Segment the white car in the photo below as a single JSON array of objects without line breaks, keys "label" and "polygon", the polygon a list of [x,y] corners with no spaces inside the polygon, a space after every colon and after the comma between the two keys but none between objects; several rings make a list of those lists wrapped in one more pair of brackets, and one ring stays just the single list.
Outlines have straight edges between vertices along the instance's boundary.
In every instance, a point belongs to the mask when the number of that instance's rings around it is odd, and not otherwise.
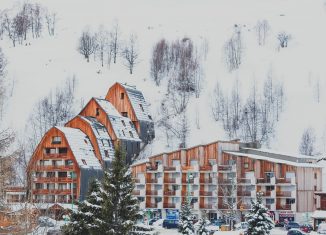
[{"label": "white car", "polygon": [[317,233],[320,234],[326,234],[326,223],[320,223],[318,226]]}]

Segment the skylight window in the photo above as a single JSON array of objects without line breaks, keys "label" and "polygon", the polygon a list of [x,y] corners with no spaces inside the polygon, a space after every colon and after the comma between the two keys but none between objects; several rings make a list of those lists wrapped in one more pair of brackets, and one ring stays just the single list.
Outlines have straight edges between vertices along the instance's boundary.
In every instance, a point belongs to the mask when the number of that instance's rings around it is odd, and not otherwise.
[{"label": "skylight window", "polygon": [[83,164],[86,165],[87,165],[86,161],[84,160],[86,159],[82,159]]}]

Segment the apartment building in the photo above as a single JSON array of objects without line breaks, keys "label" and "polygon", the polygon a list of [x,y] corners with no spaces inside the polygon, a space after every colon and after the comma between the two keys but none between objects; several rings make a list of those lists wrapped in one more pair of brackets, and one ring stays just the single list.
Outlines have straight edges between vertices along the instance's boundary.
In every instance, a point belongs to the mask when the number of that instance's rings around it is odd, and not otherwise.
[{"label": "apartment building", "polygon": [[263,192],[264,202],[270,210],[271,216],[276,220],[295,220],[300,221],[303,213],[315,211],[314,191],[321,190],[322,185],[321,178],[321,167],[314,163],[315,159],[303,156],[289,155],[274,152],[270,150],[247,148],[237,141],[224,142],[219,141],[212,143],[161,154],[149,157],[148,161],[137,162],[131,166],[136,186],[134,193],[138,198],[142,209],[150,210],[164,217],[173,210],[180,210],[182,202],[189,196],[194,213],[198,215],[200,210],[207,210],[211,219],[222,217],[230,209],[230,205],[234,205],[240,216],[250,209],[250,199],[256,197],[257,192]]}]

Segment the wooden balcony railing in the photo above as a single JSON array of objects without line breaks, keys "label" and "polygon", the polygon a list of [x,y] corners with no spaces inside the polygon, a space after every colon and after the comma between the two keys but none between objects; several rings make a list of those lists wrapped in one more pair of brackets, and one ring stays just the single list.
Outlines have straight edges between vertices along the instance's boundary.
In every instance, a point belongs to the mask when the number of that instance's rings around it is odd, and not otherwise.
[{"label": "wooden balcony railing", "polygon": [[231,179],[223,179],[219,178],[218,180],[218,184],[232,184],[233,182],[233,180]]},{"label": "wooden balcony railing", "polygon": [[165,166],[164,169],[164,171],[175,171],[176,169],[176,167],[174,166]]},{"label": "wooden balcony railing", "polygon": [[158,179],[154,179],[151,178],[147,179],[147,183],[158,183]]},{"label": "wooden balcony railing", "polygon": [[203,209],[212,209],[213,207],[213,205],[211,204],[200,204],[200,208]]},{"label": "wooden balcony railing", "polygon": [[219,165],[218,167],[218,171],[232,171],[233,170],[233,166],[231,165]]},{"label": "wooden balcony railing", "polygon": [[212,192],[204,191],[200,191],[200,196],[212,196]]},{"label": "wooden balcony railing", "polygon": [[238,184],[250,184],[251,183],[251,179],[244,178],[240,178],[237,180]]},{"label": "wooden balcony railing", "polygon": [[146,195],[158,195],[158,191],[156,190],[147,190],[146,193]]},{"label": "wooden balcony railing", "polygon": [[176,179],[174,178],[164,178],[164,183],[176,183]]},{"label": "wooden balcony railing", "polygon": [[251,196],[251,191],[237,191],[237,196]]},{"label": "wooden balcony railing", "polygon": [[157,203],[146,203],[146,208],[157,208]]},{"label": "wooden balcony railing", "polygon": [[291,210],[291,204],[282,204],[284,205],[277,204],[276,206],[276,210]]},{"label": "wooden balcony railing", "polygon": [[149,171],[157,171],[158,167],[154,166],[147,166],[146,170],[147,169]]},{"label": "wooden balcony railing", "polygon": [[194,169],[194,167],[192,166],[183,166],[181,167],[182,171],[193,171]]},{"label": "wooden balcony railing", "polygon": [[271,191],[261,191],[262,195],[262,196],[266,197],[270,197],[271,195]]},{"label": "wooden balcony railing", "polygon": [[257,180],[257,184],[266,184],[267,182],[267,184],[272,182],[270,181],[272,180],[263,178],[258,178]]},{"label": "wooden balcony railing", "polygon": [[289,191],[277,191],[276,194],[277,197],[291,197],[291,192]]},{"label": "wooden balcony railing", "polygon": [[213,179],[212,181],[212,178],[200,178],[200,183],[205,183],[203,184],[208,183],[212,183]]},{"label": "wooden balcony railing", "polygon": [[170,190],[168,191],[164,191],[164,195],[167,196],[172,196],[176,195],[176,191]]},{"label": "wooden balcony railing", "polygon": [[67,153],[43,153],[43,158],[46,159],[63,159],[68,158]]},{"label": "wooden balcony railing", "polygon": [[276,181],[277,184],[287,184],[291,183],[291,179],[287,178],[277,178]]},{"label": "wooden balcony railing", "polygon": [[211,165],[207,165],[205,166],[200,166],[199,170],[202,171],[212,171],[212,166]]},{"label": "wooden balcony railing", "polygon": [[70,182],[75,181],[78,179],[74,179],[66,177],[37,177],[39,178],[34,178],[34,182],[46,183],[50,182],[61,183],[72,183]]},{"label": "wooden balcony railing", "polygon": [[52,194],[61,195],[70,195],[72,193],[76,195],[77,191],[75,188],[73,191],[70,189],[35,189],[34,191],[33,189],[33,194],[45,194],[54,195]]},{"label": "wooden balcony railing", "polygon": [[175,208],[176,204],[172,203],[163,203],[163,208]]},{"label": "wooden balcony railing", "polygon": [[190,192],[186,190],[182,190],[181,194],[182,194],[183,197],[190,196],[194,196],[194,192],[192,191]]},{"label": "wooden balcony railing", "polygon": [[63,165],[51,166],[53,165],[49,166],[45,166],[37,165],[35,170],[38,171],[58,171],[56,170],[66,171],[74,169],[74,166],[72,165]]}]

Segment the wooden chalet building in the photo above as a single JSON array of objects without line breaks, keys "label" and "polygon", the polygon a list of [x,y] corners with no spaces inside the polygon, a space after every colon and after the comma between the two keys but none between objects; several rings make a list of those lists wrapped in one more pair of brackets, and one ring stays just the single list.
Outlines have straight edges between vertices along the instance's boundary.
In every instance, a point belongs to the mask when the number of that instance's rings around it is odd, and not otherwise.
[{"label": "wooden chalet building", "polygon": [[70,203],[76,200],[83,200],[88,190],[88,183],[91,178],[101,178],[103,173],[102,169],[101,162],[96,156],[90,138],[84,133],[78,129],[67,127],[53,127],[45,134],[33,154],[27,168],[29,187],[31,198],[34,202],[40,202],[53,203],[57,202],[64,203]]},{"label": "wooden chalet building", "polygon": [[110,102],[104,99],[92,98],[86,105],[79,115],[86,117],[92,117],[96,119],[100,123],[104,125],[114,145],[115,146],[120,145],[125,147],[126,153],[126,157],[127,163],[131,163],[132,159],[133,159],[138,155],[140,151],[140,147],[141,139],[140,139],[133,123],[129,118],[121,115]]},{"label": "wooden chalet building", "polygon": [[148,106],[141,91],[137,90],[135,86],[131,86],[126,84],[116,83],[109,89],[105,99],[109,101],[120,113],[122,116],[130,118],[134,125],[138,133],[141,140],[146,144],[155,138],[154,123],[150,114]]},{"label": "wooden chalet building", "polygon": [[287,155],[266,150],[243,148],[242,144],[236,141],[225,142],[218,141],[212,143],[152,156],[148,160],[136,162],[132,166],[132,171],[136,186],[134,193],[140,201],[140,208],[154,211],[164,218],[172,210],[180,210],[182,202],[189,195],[194,212],[199,215],[200,210],[208,210],[210,219],[222,217],[225,212],[229,210],[225,198],[236,205],[239,215],[250,209],[250,199],[255,198],[257,192],[262,192],[265,204],[270,210],[271,214],[275,220],[292,220],[301,221],[305,212],[313,212],[316,208],[314,192],[322,188],[322,168],[314,163],[313,159],[308,157]]}]

